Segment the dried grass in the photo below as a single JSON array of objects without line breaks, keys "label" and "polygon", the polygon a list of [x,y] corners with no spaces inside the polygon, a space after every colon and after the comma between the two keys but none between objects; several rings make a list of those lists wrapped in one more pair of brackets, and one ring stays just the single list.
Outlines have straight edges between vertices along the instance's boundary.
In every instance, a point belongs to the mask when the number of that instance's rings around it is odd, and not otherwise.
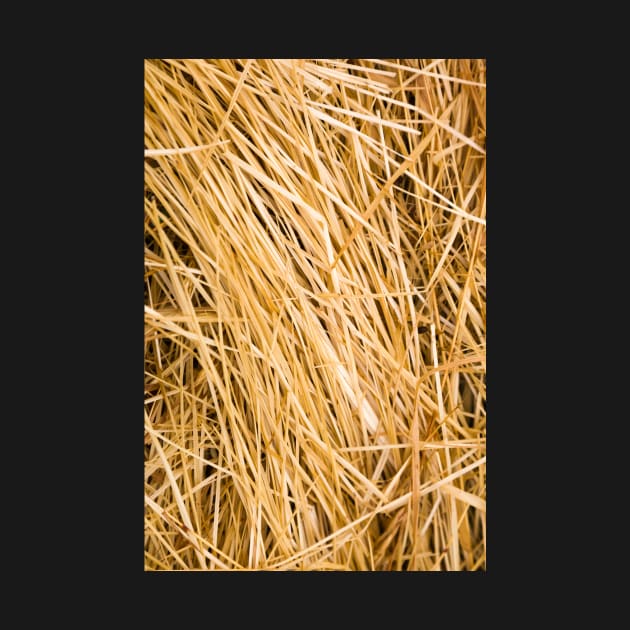
[{"label": "dried grass", "polygon": [[485,60],[332,60],[171,60],[145,60],[145,570],[484,570],[486,566],[485,215]]}]

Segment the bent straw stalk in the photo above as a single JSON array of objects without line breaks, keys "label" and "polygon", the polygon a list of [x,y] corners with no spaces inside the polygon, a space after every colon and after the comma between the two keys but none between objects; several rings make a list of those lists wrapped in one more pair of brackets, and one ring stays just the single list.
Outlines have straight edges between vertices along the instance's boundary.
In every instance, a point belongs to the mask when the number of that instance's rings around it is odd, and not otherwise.
[{"label": "bent straw stalk", "polygon": [[479,59],[146,59],[145,64],[145,442],[145,570],[473,571],[486,569],[486,395],[485,386],[486,63]]}]

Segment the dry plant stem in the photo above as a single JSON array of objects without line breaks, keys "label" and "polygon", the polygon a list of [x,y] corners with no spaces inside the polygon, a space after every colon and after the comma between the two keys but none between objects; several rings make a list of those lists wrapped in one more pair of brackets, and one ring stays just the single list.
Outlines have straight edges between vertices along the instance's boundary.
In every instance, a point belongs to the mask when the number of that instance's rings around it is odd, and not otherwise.
[{"label": "dry plant stem", "polygon": [[486,226],[485,61],[477,59],[165,59],[145,60],[145,570],[422,570],[486,570],[485,230]]}]

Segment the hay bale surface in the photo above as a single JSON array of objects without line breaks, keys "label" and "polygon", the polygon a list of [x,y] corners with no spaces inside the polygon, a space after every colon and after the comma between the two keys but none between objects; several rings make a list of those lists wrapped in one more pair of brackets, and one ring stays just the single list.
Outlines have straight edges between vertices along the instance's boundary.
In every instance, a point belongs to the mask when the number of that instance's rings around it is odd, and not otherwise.
[{"label": "hay bale surface", "polygon": [[485,61],[476,59],[145,60],[145,570],[335,570],[339,571],[486,570],[485,214],[486,210]]}]

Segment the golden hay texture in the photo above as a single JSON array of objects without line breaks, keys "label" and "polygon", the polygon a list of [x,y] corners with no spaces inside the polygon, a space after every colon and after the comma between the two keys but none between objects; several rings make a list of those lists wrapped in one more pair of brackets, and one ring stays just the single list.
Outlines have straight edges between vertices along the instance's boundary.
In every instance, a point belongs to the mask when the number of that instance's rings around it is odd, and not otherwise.
[{"label": "golden hay texture", "polygon": [[308,570],[365,571],[486,570],[486,284],[486,122],[486,62],[479,59],[255,59],[145,59],[145,570]]}]

